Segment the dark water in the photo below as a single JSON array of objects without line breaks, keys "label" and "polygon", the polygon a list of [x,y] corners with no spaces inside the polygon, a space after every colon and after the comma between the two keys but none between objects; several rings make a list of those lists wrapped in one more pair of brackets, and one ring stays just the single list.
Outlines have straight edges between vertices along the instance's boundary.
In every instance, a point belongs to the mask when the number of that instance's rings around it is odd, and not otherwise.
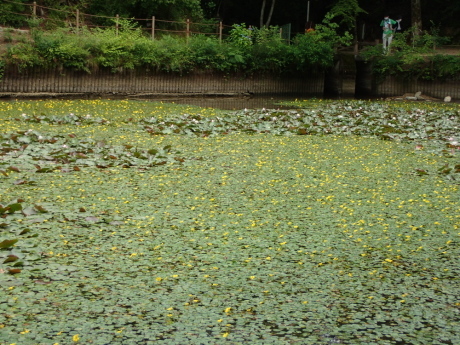
[{"label": "dark water", "polygon": [[257,109],[265,108],[268,109],[288,109],[293,107],[277,104],[279,103],[300,100],[314,99],[314,97],[286,97],[278,96],[268,97],[256,96],[254,97],[199,97],[177,98],[158,98],[142,99],[136,98],[137,100],[157,102],[160,101],[166,103],[171,103],[197,106],[207,108],[212,108],[226,110]]}]

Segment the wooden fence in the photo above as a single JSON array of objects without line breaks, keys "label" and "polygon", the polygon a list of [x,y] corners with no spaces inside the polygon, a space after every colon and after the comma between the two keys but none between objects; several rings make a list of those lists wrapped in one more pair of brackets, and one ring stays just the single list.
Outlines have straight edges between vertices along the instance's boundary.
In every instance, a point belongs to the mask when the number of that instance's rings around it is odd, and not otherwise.
[{"label": "wooden fence", "polygon": [[[82,27],[89,29],[99,28],[104,29],[112,27],[117,33],[120,27],[120,21],[124,20],[137,23],[142,30],[154,39],[159,34],[171,34],[189,37],[193,34],[209,35],[216,36],[221,40],[233,26],[224,25],[223,22],[209,23],[195,23],[188,19],[184,21],[175,21],[158,19],[154,16],[147,18],[125,18],[118,15],[111,17],[86,14],[77,9],[74,11],[68,11],[39,5],[35,2],[30,3],[19,3],[13,0],[3,0],[5,3],[16,4],[28,9],[22,13],[15,13],[7,10],[3,10],[4,13],[22,16],[28,20],[33,19],[42,21],[42,26],[46,28],[65,27],[73,28],[74,32],[78,34]],[[101,21],[114,23],[112,26],[95,24]]]}]

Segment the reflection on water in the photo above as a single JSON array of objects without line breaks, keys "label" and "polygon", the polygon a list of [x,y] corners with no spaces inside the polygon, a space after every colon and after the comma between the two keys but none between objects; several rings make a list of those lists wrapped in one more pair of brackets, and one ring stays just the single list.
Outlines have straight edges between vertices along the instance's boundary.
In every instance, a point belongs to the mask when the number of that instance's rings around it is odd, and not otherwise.
[{"label": "reflection on water", "polygon": [[309,99],[314,98],[291,97],[287,96],[283,97],[278,96],[268,97],[253,97],[202,97],[170,98],[172,97],[164,98],[136,99],[145,101],[146,100],[156,102],[160,101],[166,103],[171,103],[197,106],[207,108],[211,108],[227,110],[256,109],[260,109],[264,108],[269,109],[287,109],[293,107],[277,105],[276,103],[283,101],[291,101]]}]

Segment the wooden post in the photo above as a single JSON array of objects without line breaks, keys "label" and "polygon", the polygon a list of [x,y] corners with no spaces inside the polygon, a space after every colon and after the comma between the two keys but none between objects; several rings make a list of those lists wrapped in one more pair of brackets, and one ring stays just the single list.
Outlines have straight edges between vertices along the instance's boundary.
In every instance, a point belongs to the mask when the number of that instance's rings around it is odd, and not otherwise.
[{"label": "wooden post", "polygon": [[219,26],[219,41],[221,44],[222,40],[223,25],[222,21],[220,21]]},{"label": "wooden post", "polygon": [[116,36],[118,36],[119,24],[119,16],[117,13],[116,18]]},{"label": "wooden post", "polygon": [[155,38],[155,16],[152,16],[152,24],[151,35],[153,41]]},{"label": "wooden post", "polygon": [[37,9],[37,4],[34,0],[33,5],[33,19],[36,19]]},{"label": "wooden post", "polygon": [[187,45],[189,41],[190,31],[190,21],[191,20],[187,19],[186,26],[186,35]]},{"label": "wooden post", "polygon": [[79,15],[79,9],[77,9],[76,12],[76,31],[78,35],[79,33],[79,24],[80,20]]}]

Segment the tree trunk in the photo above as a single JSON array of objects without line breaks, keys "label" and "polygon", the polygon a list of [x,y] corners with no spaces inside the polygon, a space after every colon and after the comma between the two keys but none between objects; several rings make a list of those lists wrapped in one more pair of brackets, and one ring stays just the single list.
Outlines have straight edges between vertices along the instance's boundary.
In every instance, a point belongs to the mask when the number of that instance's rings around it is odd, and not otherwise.
[{"label": "tree trunk", "polygon": [[275,2],[277,0],[272,0],[272,2],[268,18],[267,19],[265,26],[268,27],[270,24],[272,16],[274,10]]},{"label": "tree trunk", "polygon": [[264,27],[268,27],[271,21],[272,15],[273,13],[276,0],[272,0],[270,11],[266,22],[264,23],[264,17],[266,4],[266,0],[263,0],[261,9],[260,18],[260,28]]},{"label": "tree trunk", "polygon": [[411,24],[413,28],[414,32],[414,35],[417,36],[421,34],[422,26],[422,21],[421,4],[421,0],[411,0]]},{"label": "tree trunk", "polygon": [[264,13],[266,4],[266,0],[263,0],[262,7],[261,6],[260,21],[260,28],[262,28],[264,24],[263,22],[264,20]]}]

